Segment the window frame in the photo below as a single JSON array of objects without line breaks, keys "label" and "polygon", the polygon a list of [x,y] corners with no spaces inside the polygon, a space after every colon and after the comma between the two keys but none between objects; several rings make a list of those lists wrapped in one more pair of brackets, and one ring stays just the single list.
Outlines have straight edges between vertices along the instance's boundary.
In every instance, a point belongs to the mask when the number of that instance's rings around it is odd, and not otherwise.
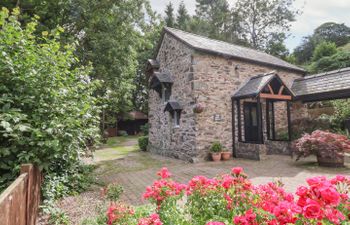
[{"label": "window frame", "polygon": [[179,128],[180,126],[180,112],[176,110],[175,110],[173,114],[173,122],[174,128]]}]

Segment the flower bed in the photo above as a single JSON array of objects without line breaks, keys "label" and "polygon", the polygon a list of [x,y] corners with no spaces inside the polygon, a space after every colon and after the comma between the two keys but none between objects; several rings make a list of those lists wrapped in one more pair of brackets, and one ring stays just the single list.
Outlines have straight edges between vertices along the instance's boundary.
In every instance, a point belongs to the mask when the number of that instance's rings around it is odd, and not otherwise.
[{"label": "flower bed", "polygon": [[202,176],[193,177],[187,184],[178,183],[172,179],[168,170],[164,168],[158,173],[159,179],[146,189],[143,197],[155,205],[148,210],[136,213],[133,208],[124,206],[118,203],[112,203],[107,213],[108,219],[107,224],[160,225],[164,224],[183,225],[227,225],[231,224],[246,225],[264,224],[268,225],[287,224],[306,224],[310,225],[333,224],[350,224],[350,202],[349,198],[350,184],[350,178],[339,175],[332,179],[324,177],[315,177],[306,179],[308,186],[300,186],[294,195],[285,191],[282,183],[276,182],[258,186],[253,186],[241,168],[233,168],[230,174],[224,174],[212,179]]}]

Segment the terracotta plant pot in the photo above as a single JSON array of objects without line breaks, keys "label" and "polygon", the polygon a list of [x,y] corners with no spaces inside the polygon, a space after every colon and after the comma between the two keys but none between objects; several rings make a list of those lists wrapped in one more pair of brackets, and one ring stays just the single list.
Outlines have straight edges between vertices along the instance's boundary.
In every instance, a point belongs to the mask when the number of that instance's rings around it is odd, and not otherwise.
[{"label": "terracotta plant pot", "polygon": [[222,159],[223,160],[229,160],[231,157],[231,152],[227,151],[221,153]]},{"label": "terracotta plant pot", "polygon": [[317,159],[319,166],[328,167],[332,167],[336,168],[337,167],[344,167],[344,156],[341,157],[341,156],[334,158],[325,158],[318,156],[317,155]]},{"label": "terracotta plant pot", "polygon": [[218,153],[215,152],[214,154],[212,151],[211,155],[214,162],[217,162],[221,160],[221,153],[220,152]]}]

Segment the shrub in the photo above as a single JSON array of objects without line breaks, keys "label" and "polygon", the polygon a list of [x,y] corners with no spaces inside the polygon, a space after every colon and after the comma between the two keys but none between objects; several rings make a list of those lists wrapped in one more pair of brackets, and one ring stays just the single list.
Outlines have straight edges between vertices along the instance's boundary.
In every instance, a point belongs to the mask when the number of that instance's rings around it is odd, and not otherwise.
[{"label": "shrub", "polygon": [[147,150],[148,142],[148,136],[142,136],[138,138],[138,143],[139,147],[142,151],[146,151]]},{"label": "shrub", "polygon": [[325,131],[317,130],[309,134],[305,134],[299,139],[295,141],[293,145],[294,147],[294,151],[297,156],[297,161],[302,157],[307,157],[311,155],[319,156],[323,158],[334,158],[343,157],[344,151],[349,150],[350,148],[350,140],[346,136]]},{"label": "shrub", "polygon": [[109,184],[106,190],[106,198],[111,201],[118,201],[121,195],[124,191],[123,187],[122,186],[115,183],[113,184]]},{"label": "shrub", "polygon": [[221,152],[223,147],[222,148],[222,144],[219,142],[214,142],[211,146],[210,151],[216,153]]},{"label": "shrub", "polygon": [[119,132],[118,130],[118,135],[123,137],[127,137],[128,135],[128,133],[124,130],[120,130]]},{"label": "shrub", "polygon": [[[41,35],[37,35],[36,27],[38,23],[35,18],[24,27],[19,22],[19,9],[14,9],[11,15],[4,7],[0,12],[0,74],[1,78],[0,87],[0,182],[0,189],[4,188],[19,173],[19,165],[23,163],[33,163],[39,165],[45,172],[44,196],[56,198],[55,193],[59,195],[72,191],[65,188],[80,188],[78,183],[76,187],[70,185],[71,181],[75,181],[71,175],[80,176],[79,160],[99,137],[99,109],[96,105],[97,100],[93,95],[96,89],[96,84],[90,80],[89,75],[91,68],[77,66],[79,63],[74,55],[75,47],[71,45],[62,45],[60,38],[63,28],[58,28],[50,32],[43,31]],[[49,193],[45,192],[52,189],[57,191]],[[45,188],[46,184],[53,188]]]},{"label": "shrub", "polygon": [[349,199],[350,178],[339,175],[332,179],[321,176],[307,179],[307,186],[300,186],[294,195],[285,191],[281,182],[272,182],[254,187],[240,166],[232,169],[230,174],[224,174],[214,178],[208,178],[204,176],[195,176],[186,184],[179,183],[173,180],[169,171],[165,168],[158,172],[159,178],[151,186],[147,187],[143,197],[155,205],[155,208],[147,211],[142,214],[135,212],[134,208],[113,204],[109,207],[107,224],[150,225],[224,225],[256,225],[260,224],[269,225],[306,224],[310,225],[323,224],[347,224],[350,219],[350,197]]},{"label": "shrub", "polygon": [[147,122],[146,124],[141,126],[140,128],[143,134],[144,136],[145,134],[145,136],[149,134],[149,125]]}]

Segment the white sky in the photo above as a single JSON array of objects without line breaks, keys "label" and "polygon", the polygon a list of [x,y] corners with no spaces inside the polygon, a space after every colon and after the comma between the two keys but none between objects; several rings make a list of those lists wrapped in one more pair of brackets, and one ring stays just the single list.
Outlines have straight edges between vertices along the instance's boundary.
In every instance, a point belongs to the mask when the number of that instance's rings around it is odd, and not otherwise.
[{"label": "white sky", "polygon": [[[348,26],[350,26],[350,0],[296,0],[294,5],[297,9],[301,9],[303,13],[297,17],[295,22],[292,23],[291,30],[290,32],[291,36],[286,40],[286,44],[289,49],[292,50],[301,42],[302,37],[311,34],[315,28],[325,22],[331,22],[344,23]],[[175,9],[182,0],[154,0],[150,0],[153,8],[155,10],[159,13],[163,14],[165,7],[168,3],[170,1],[174,4]],[[195,0],[183,0],[189,12],[192,14],[194,13],[196,4]],[[228,0],[229,3],[234,3],[234,0]]]}]

